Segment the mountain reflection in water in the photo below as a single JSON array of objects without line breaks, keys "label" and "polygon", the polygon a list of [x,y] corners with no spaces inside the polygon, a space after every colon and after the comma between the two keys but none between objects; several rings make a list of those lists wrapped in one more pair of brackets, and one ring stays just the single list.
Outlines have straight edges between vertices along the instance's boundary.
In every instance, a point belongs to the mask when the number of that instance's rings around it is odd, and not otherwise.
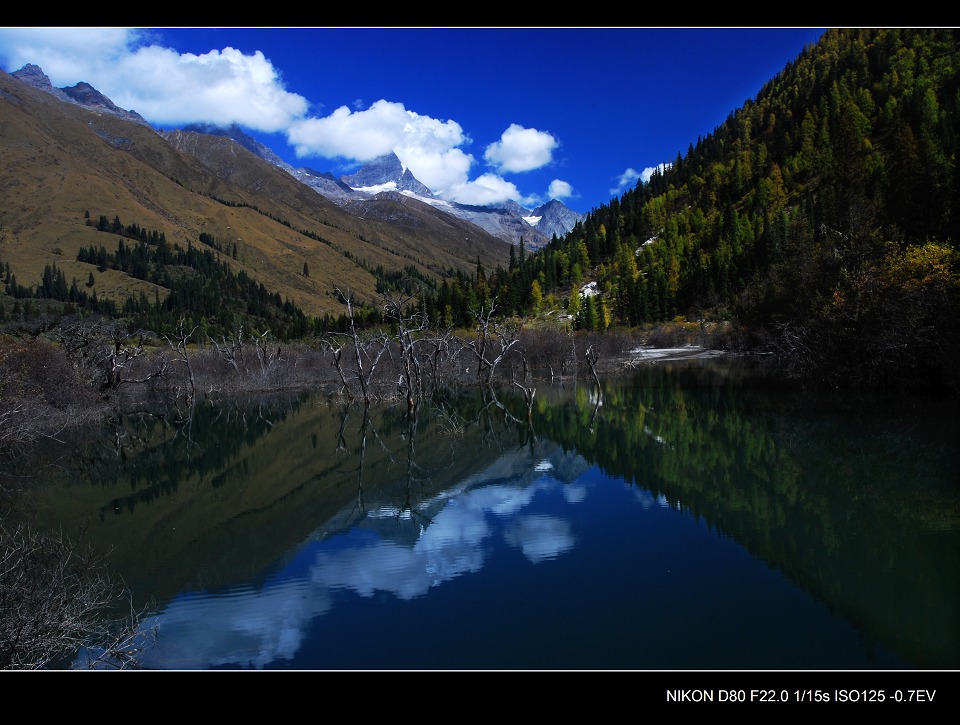
[{"label": "mountain reflection in water", "polygon": [[729,361],[691,361],[643,368],[628,381],[604,382],[602,398],[591,385],[542,386],[529,423],[523,399],[512,391],[479,391],[422,404],[412,417],[401,406],[344,406],[306,395],[196,408],[188,420],[165,415],[129,416],[114,421],[112,433],[71,442],[71,467],[32,498],[41,520],[70,529],[88,523],[86,539],[112,552],[110,563],[131,589],[159,637],[141,660],[146,667],[162,669],[933,669],[958,667],[958,554],[956,417],[926,404],[895,408],[886,401],[823,399],[768,387]]},{"label": "mountain reflection in water", "polygon": [[354,528],[305,543],[288,564],[258,587],[198,598],[190,596],[178,598],[146,625],[159,624],[163,634],[162,646],[147,656],[145,665],[177,669],[226,665],[262,668],[280,660],[294,660],[312,621],[338,605],[349,606],[339,592],[348,592],[365,598],[380,597],[413,600],[462,575],[481,572],[496,536],[519,551],[532,564],[549,561],[575,546],[570,523],[557,516],[523,513],[538,493],[557,493],[574,502],[583,492],[542,473],[535,480],[525,480],[516,460],[499,460],[489,470],[477,474],[456,489],[421,504],[416,513],[386,508],[367,511],[354,520]]}]

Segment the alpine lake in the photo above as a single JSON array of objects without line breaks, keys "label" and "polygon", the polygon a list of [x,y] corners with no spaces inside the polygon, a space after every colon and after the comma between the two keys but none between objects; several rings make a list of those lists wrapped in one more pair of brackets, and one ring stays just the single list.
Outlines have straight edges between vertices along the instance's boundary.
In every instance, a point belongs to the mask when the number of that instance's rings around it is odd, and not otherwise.
[{"label": "alpine lake", "polygon": [[[117,414],[98,429],[51,442],[29,467],[38,473],[29,502],[38,523],[69,533],[82,531],[84,541],[107,554],[111,571],[129,588],[143,631],[152,633],[139,664],[149,670],[954,670],[960,667],[960,501],[957,407],[934,400],[845,393],[813,394],[776,385],[736,357],[645,364],[598,387],[588,379],[538,385],[530,417],[518,388],[471,388],[422,402],[410,413],[404,404],[362,406],[303,392],[198,404],[189,410],[147,409]],[[82,651],[61,667],[75,669],[96,653]]]}]

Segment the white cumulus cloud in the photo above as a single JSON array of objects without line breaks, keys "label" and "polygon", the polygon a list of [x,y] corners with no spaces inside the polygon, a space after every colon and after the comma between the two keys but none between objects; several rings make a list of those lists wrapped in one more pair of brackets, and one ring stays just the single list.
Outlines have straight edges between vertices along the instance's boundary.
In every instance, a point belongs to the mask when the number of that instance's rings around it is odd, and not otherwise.
[{"label": "white cumulus cloud", "polygon": [[[201,120],[221,125],[236,123],[249,128],[269,132],[281,131],[307,111],[308,103],[303,97],[284,90],[277,71],[259,50],[249,56],[229,47],[201,55],[180,54],[173,50],[150,46],[137,51],[123,60],[115,74],[123,90],[107,94],[119,107],[134,109],[155,124],[171,124]],[[183,88],[190,88],[190,93],[183,93]]]},{"label": "white cumulus cloud", "polygon": [[617,179],[617,185],[609,190],[610,195],[618,195],[629,188],[632,189],[636,184],[638,180],[642,180],[644,184],[648,183],[654,172],[659,169],[662,172],[669,168],[673,164],[664,163],[654,167],[646,167],[640,173],[631,167],[626,169]]},{"label": "white cumulus cloud", "polygon": [[647,167],[641,172],[640,177],[644,183],[648,183],[654,172],[658,170],[662,173],[671,167],[673,163],[663,163],[655,167]]},{"label": "white cumulus cloud", "polygon": [[64,28],[0,29],[0,44],[5,62],[11,67],[19,67],[28,62],[39,65],[57,88],[86,81],[122,108],[136,111],[155,125],[180,124],[200,121],[223,125],[237,123],[250,129],[271,132],[283,130],[295,119],[307,112],[309,104],[303,97],[285,90],[278,72],[260,51],[248,55],[230,47],[197,55],[149,44],[134,48],[150,36],[129,29]]},{"label": "white cumulus cloud", "polygon": [[54,86],[72,85],[81,80],[90,81],[89,74],[92,69],[108,66],[110,62],[125,56],[143,35],[139,30],[120,28],[59,28],[53,27],[15,28],[0,28],[0,61],[11,70],[16,70],[29,63],[38,64],[50,78]]},{"label": "white cumulus cloud", "polygon": [[407,110],[403,104],[380,99],[366,110],[354,111],[343,105],[324,118],[306,118],[292,122],[286,135],[299,157],[320,156],[365,162],[393,151],[418,180],[442,194],[443,190],[465,183],[474,159],[458,147],[471,141],[455,121],[442,121]]},{"label": "white cumulus cloud", "polygon": [[528,129],[516,124],[512,124],[503,133],[500,140],[489,145],[485,150],[484,159],[501,172],[523,172],[541,168],[552,161],[552,153],[558,144],[556,140],[551,134],[534,129]]},{"label": "white cumulus cloud", "polygon": [[447,189],[442,197],[452,201],[474,205],[487,205],[511,200],[522,204],[526,202],[515,185],[494,174],[487,173],[472,181],[467,181]]},{"label": "white cumulus cloud", "polygon": [[608,190],[611,195],[618,195],[629,187],[631,188],[635,185],[637,180],[641,178],[641,174],[631,167],[626,169],[618,178],[615,187]]},{"label": "white cumulus cloud", "polygon": [[459,188],[468,183],[469,172],[474,163],[473,157],[458,148],[452,148],[444,150],[434,150],[410,144],[397,147],[395,151],[402,164],[411,171],[415,177],[433,191],[438,197],[455,201],[451,196],[451,190]]},{"label": "white cumulus cloud", "polygon": [[287,136],[297,155],[302,157],[318,155],[333,158],[339,157],[360,161],[367,161],[390,152],[399,143],[407,117],[403,105],[379,101],[366,111],[354,112],[345,106],[339,107],[326,117],[301,119],[293,123],[287,131]]},{"label": "white cumulus cloud", "polygon": [[559,179],[554,179],[550,184],[548,190],[548,198],[553,199],[560,200],[571,197],[573,194],[572,186],[567,182]]}]

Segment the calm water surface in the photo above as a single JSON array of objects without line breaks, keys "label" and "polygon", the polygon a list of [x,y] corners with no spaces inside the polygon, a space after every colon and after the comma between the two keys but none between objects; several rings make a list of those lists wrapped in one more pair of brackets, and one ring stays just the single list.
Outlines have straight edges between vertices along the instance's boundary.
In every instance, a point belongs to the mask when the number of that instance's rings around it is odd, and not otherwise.
[{"label": "calm water surface", "polygon": [[99,434],[67,443],[34,501],[42,521],[71,530],[86,524],[85,540],[111,552],[111,566],[133,591],[159,636],[142,663],[156,669],[680,669],[955,669],[960,667],[960,523],[958,519],[958,417],[926,401],[790,393],[762,383],[736,362],[712,361],[642,367],[631,380],[604,383],[602,398],[590,383],[539,386],[530,422],[518,390],[467,394],[425,403],[411,417],[401,406],[350,406],[307,395],[199,406],[189,414],[142,412],[118,417]]}]

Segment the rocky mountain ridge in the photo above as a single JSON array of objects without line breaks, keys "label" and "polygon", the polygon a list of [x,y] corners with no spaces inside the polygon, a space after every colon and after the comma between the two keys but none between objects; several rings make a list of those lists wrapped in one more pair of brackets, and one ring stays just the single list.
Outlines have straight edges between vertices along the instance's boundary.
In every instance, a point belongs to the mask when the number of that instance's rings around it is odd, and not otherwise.
[{"label": "rocky mountain ridge", "polygon": [[[183,144],[180,133],[198,133],[229,138],[260,158],[281,169],[326,198],[358,215],[363,216],[365,206],[380,193],[397,192],[432,206],[435,210],[474,224],[489,233],[511,244],[518,244],[522,238],[526,248],[535,249],[546,245],[553,236],[561,237],[568,233],[584,215],[575,212],[558,200],[552,200],[532,210],[525,208],[514,202],[483,206],[460,204],[439,199],[402,164],[397,156],[392,152],[364,164],[354,173],[337,178],[333,174],[304,167],[295,167],[284,161],[271,149],[248,134],[237,124],[226,127],[203,123],[193,123],[179,130],[157,132],[168,140],[176,138],[181,147],[191,148],[195,145]],[[144,118],[134,111],[121,109],[108,98],[87,83],[81,82],[71,87],[56,88],[38,65],[28,64],[11,75],[24,83],[53,95],[61,100],[153,128]]]},{"label": "rocky mountain ridge", "polygon": [[51,94],[65,102],[76,104],[98,112],[102,112],[152,128],[149,122],[133,110],[126,110],[118,107],[109,99],[86,82],[80,82],[71,87],[55,88],[49,78],[38,65],[28,64],[9,75],[33,87]]},{"label": "rocky mountain ridge", "polygon": [[554,235],[561,237],[570,232],[585,215],[575,212],[558,200],[552,200],[531,210],[511,201],[487,206],[469,205],[439,199],[405,167],[395,153],[386,154],[364,164],[354,173],[337,178],[328,172],[320,172],[307,168],[296,168],[283,161],[268,147],[254,139],[235,124],[228,127],[219,127],[206,124],[190,124],[184,130],[231,138],[255,154],[285,170],[305,184],[340,205],[347,206],[355,213],[361,213],[364,202],[383,192],[398,192],[415,198],[443,212],[475,224],[490,233],[512,244],[518,244],[522,236],[526,248],[535,249],[546,245]]}]

